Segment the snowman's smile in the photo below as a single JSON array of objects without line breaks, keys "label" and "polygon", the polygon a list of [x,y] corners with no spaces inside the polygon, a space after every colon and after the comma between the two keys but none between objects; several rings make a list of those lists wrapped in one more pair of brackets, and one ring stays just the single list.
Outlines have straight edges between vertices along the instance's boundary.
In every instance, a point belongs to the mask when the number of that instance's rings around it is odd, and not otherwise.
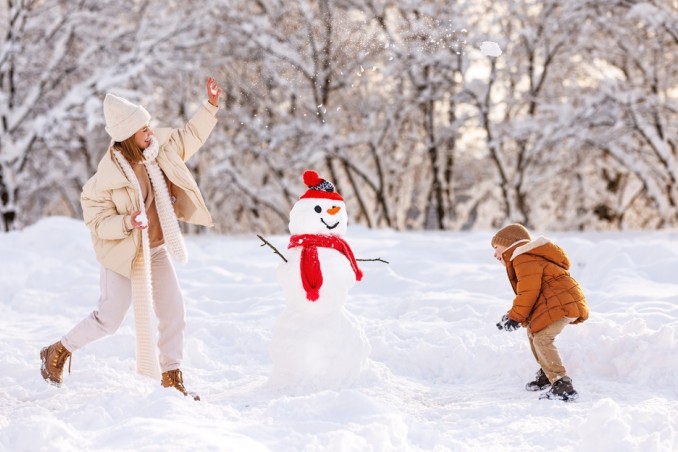
[{"label": "snowman's smile", "polygon": [[330,230],[334,229],[335,228],[339,225],[339,221],[338,221],[333,225],[331,226],[326,223],[323,218],[321,218],[321,222]]}]

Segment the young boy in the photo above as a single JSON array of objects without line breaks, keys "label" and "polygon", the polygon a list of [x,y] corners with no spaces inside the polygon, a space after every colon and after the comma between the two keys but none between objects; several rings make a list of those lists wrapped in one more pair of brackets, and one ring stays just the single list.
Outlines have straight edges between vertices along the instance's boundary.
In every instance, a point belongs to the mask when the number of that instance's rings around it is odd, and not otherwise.
[{"label": "young boy", "polygon": [[527,229],[519,224],[511,224],[499,230],[490,241],[494,251],[494,257],[506,267],[508,278],[516,295],[511,308],[496,325],[500,330],[513,331],[522,326],[526,327],[532,353],[541,367],[537,373],[534,381],[527,383],[526,391],[538,391],[551,387],[548,391],[541,395],[539,399],[575,400],[578,396],[566,371],[554,342],[557,335],[570,323],[581,323],[588,318],[588,307],[581,288],[568,271],[570,263],[566,253],[558,246],[543,237],[532,240]]}]

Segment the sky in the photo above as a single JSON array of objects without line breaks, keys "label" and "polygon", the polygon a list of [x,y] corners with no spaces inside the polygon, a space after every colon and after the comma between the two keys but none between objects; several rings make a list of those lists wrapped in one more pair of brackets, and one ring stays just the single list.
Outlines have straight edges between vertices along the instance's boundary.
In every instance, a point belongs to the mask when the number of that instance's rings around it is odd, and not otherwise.
[{"label": "sky", "polygon": [[[135,373],[133,313],[129,314],[118,332],[76,351],[62,387],[49,386],[40,376],[39,349],[57,340],[96,307],[99,294],[99,272],[86,227],[77,219],[50,217],[21,230],[0,235],[0,451],[134,450],[249,451],[669,451],[678,449],[678,231],[593,233],[535,231],[565,248],[572,263],[571,273],[584,288],[591,312],[588,322],[566,327],[556,342],[580,398],[574,402],[539,400],[539,393],[523,390],[539,368],[530,352],[524,328],[514,332],[499,331],[494,325],[509,308],[513,295],[503,267],[493,259],[489,242],[494,231],[458,232],[398,232],[349,226],[345,238],[359,259],[382,258],[384,262],[359,262],[364,275],[345,296],[345,313],[356,328],[346,328],[346,344],[358,333],[369,343],[369,352],[355,378],[346,383],[316,378],[271,383],[271,350],[277,339],[273,332],[288,303],[275,273],[282,261],[253,234],[230,236],[207,234],[186,236],[189,263],[175,264],[186,302],[185,360],[182,366],[186,387],[202,396],[198,403]],[[285,250],[289,235],[265,237],[280,250]],[[314,325],[300,325],[300,331],[309,331]]]}]

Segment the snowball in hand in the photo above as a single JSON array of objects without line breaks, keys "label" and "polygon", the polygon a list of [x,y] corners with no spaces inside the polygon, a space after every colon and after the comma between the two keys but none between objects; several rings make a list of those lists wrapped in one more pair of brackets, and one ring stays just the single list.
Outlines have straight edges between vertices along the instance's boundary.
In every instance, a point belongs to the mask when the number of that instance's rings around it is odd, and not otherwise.
[{"label": "snowball in hand", "polygon": [[500,56],[503,52],[497,43],[489,41],[483,41],[480,46],[480,50],[485,56],[496,57]]},{"label": "snowball in hand", "polygon": [[136,216],[136,220],[142,227],[146,227],[148,224],[148,219],[145,213],[143,213],[143,212]]}]

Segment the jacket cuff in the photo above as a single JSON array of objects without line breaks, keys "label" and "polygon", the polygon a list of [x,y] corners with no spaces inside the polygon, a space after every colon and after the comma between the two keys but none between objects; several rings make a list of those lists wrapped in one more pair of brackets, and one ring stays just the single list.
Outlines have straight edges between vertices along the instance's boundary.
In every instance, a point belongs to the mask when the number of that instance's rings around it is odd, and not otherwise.
[{"label": "jacket cuff", "polygon": [[129,235],[130,232],[133,228],[131,221],[131,215],[125,215],[123,218],[123,231],[125,234],[125,236]]},{"label": "jacket cuff", "polygon": [[210,100],[206,100],[203,102],[203,106],[209,111],[212,116],[215,116],[219,109],[219,107],[217,106],[212,105],[209,101]]}]

